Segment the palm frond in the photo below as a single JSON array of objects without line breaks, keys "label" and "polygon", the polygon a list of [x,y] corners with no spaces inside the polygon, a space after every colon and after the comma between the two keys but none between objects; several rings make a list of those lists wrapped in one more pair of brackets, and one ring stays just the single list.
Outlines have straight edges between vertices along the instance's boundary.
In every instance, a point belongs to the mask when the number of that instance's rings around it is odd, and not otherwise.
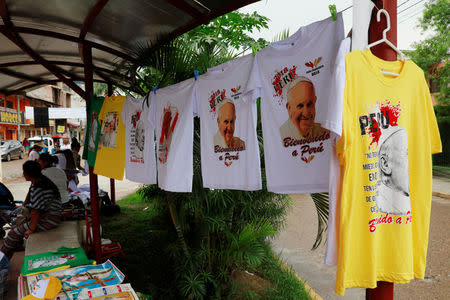
[{"label": "palm frond", "polygon": [[322,241],[322,237],[323,233],[327,227],[329,211],[329,198],[328,193],[312,193],[311,196],[315,205],[317,211],[318,219],[318,228],[317,232],[316,239],[312,247],[312,250],[316,249],[320,244]]}]

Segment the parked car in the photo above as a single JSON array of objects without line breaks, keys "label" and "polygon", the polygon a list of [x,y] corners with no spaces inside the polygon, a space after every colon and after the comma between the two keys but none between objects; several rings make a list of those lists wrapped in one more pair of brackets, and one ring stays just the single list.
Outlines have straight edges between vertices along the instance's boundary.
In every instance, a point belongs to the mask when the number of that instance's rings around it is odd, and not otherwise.
[{"label": "parked car", "polygon": [[9,161],[14,158],[22,159],[24,156],[24,150],[20,141],[12,140],[1,140],[0,143],[0,147],[1,159],[4,160]]},{"label": "parked car", "polygon": [[42,149],[41,153],[49,152],[47,153],[54,154],[55,152],[54,142],[51,136],[36,136],[28,139],[30,145],[30,149],[35,143],[41,142],[44,144],[43,151]]}]

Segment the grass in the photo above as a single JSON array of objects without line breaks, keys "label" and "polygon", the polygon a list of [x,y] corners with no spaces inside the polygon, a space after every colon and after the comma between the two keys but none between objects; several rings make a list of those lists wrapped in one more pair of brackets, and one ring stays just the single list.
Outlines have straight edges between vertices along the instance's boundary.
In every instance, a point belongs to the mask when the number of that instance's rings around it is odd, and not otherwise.
[{"label": "grass", "polygon": [[146,294],[150,294],[157,298],[164,299],[170,298],[172,286],[169,284],[174,281],[174,275],[171,270],[171,263],[161,246],[170,241],[170,233],[159,225],[163,223],[160,221],[151,205],[142,200],[139,196],[135,194],[127,197],[120,201],[121,211],[120,215],[108,218],[104,217],[102,219],[103,236],[119,242],[120,242],[127,259],[117,256],[111,259],[126,276],[126,281],[131,283],[135,290]]},{"label": "grass", "polygon": [[439,166],[433,165],[433,175],[435,176],[439,176],[443,177],[450,178],[450,166]]},{"label": "grass", "polygon": [[[120,242],[127,257],[126,260],[118,256],[111,259],[126,276],[126,281],[130,283],[136,291],[152,295],[152,299],[176,299],[178,287],[174,286],[175,278],[173,263],[164,251],[163,245],[169,243],[174,235],[171,228],[161,228],[168,222],[162,219],[154,206],[144,200],[139,195],[135,194],[125,198],[118,202],[121,208],[121,214],[110,218],[102,217],[103,236],[112,240]],[[311,299],[302,282],[298,280],[294,272],[286,268],[274,254],[267,243],[266,252],[266,257],[263,264],[259,267],[249,271],[269,281],[271,285],[263,296],[250,292],[243,298],[250,299]]]}]

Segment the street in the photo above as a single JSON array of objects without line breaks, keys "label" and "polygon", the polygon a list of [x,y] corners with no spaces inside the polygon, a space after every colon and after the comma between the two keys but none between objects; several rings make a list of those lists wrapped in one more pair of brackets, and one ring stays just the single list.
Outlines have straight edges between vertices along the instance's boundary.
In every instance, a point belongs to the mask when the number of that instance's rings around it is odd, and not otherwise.
[{"label": "street", "polygon": [[1,164],[3,175],[3,180],[6,180],[22,176],[22,167],[23,163],[27,160],[28,156],[26,153],[24,159],[14,159],[8,162],[6,161],[2,161]]}]

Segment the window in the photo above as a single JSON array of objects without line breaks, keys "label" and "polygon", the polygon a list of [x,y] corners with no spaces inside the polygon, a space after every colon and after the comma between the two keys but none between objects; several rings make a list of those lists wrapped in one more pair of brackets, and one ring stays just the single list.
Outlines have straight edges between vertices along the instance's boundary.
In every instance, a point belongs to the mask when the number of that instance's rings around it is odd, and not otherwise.
[{"label": "window", "polygon": [[52,87],[52,90],[53,102],[57,104],[61,104],[60,101],[60,93],[59,89]]},{"label": "window", "polygon": [[12,109],[14,108],[14,105],[12,101],[6,101],[7,104],[6,107]]}]

